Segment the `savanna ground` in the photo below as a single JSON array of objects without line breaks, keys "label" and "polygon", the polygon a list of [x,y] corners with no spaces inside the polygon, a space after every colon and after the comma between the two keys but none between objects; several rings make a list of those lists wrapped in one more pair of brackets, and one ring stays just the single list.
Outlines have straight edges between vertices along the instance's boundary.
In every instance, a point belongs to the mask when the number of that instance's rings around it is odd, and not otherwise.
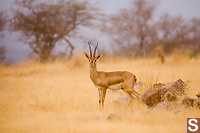
[{"label": "savanna ground", "polygon": [[[158,132],[167,133],[171,132],[176,133],[181,133],[186,132],[186,117],[200,117],[200,110],[194,109],[186,109],[176,113],[164,110],[150,111],[142,103],[136,102],[129,104],[128,103],[118,104],[114,102],[116,98],[126,95],[122,92],[108,92],[106,96],[105,107],[103,110],[99,110],[98,105],[98,91],[94,86],[89,77],[89,73],[88,60],[82,55],[70,61],[64,60],[50,62],[43,64],[36,62],[25,61],[20,64],[8,66],[2,65],[0,67],[0,132],[20,132],[18,133],[26,132],[30,133],[41,132],[63,132],[68,133],[72,132],[91,133],[111,132],[109,133],[134,132],[154,133]],[[176,55],[166,58],[166,64],[161,64],[157,58],[126,59],[122,57],[112,58],[103,57],[98,63],[98,70],[110,71],[119,70],[126,70],[134,73],[137,77],[138,81],[141,81],[145,84],[143,88],[137,89],[138,92],[142,94],[155,83],[162,82],[175,81],[181,78],[184,81],[188,82],[188,95],[191,97],[195,97],[196,93],[200,91],[200,58],[192,59]],[[111,114],[116,114],[120,116],[121,119],[107,120],[107,117]]]}]

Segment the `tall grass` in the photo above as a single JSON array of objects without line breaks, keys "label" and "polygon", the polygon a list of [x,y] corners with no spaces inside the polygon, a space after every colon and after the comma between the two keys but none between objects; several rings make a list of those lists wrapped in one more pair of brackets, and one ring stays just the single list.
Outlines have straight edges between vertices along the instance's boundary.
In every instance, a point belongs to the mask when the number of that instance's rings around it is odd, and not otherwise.
[{"label": "tall grass", "polygon": [[[149,133],[162,132],[179,132],[181,133],[186,131],[186,117],[199,117],[200,111],[195,109],[186,109],[176,114],[165,110],[149,111],[145,105],[136,101],[131,104],[125,103],[118,104],[114,102],[117,97],[124,96],[126,95],[122,92],[107,92],[104,110],[99,110],[98,105],[98,92],[89,77],[88,61],[83,55],[79,55],[71,60],[58,60],[51,62],[41,64],[36,61],[30,62],[24,62],[18,65],[6,66],[0,66],[0,132],[70,132],[100,132],[145,132]],[[171,57],[166,58],[166,63],[162,64],[156,59],[149,58],[137,59],[128,59],[123,57],[115,58],[110,58],[102,58],[98,63],[98,70],[110,71],[119,70],[126,70],[134,73],[137,77],[138,81],[142,81],[144,85],[138,92],[143,93],[155,83],[173,81],[180,78],[184,81],[188,81],[188,95],[194,98],[199,89],[200,83],[199,76],[200,60],[196,59],[188,60],[188,58],[180,58],[179,61],[175,60]],[[107,120],[107,117],[111,114],[117,114],[119,118],[111,120]]]}]

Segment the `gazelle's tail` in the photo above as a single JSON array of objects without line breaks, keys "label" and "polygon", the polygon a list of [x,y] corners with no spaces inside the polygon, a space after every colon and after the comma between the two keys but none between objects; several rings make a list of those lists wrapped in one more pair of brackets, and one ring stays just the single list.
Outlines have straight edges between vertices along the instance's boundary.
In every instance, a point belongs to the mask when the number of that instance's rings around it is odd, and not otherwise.
[{"label": "gazelle's tail", "polygon": [[136,75],[135,77],[135,83],[137,80]]}]

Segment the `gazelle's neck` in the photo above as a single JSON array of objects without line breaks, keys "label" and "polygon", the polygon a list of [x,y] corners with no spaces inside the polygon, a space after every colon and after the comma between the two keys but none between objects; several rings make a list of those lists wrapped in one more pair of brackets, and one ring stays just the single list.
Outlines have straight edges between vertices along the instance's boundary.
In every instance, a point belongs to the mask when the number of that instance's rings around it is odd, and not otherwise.
[{"label": "gazelle's neck", "polygon": [[96,78],[97,80],[98,74],[96,67],[96,64],[94,67],[90,66],[90,77],[93,82],[95,82]]}]

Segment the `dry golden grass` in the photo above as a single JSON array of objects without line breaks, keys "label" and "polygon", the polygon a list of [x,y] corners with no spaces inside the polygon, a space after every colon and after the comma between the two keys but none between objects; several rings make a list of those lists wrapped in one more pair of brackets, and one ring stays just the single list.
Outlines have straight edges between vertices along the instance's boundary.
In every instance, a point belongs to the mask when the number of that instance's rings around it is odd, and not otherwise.
[{"label": "dry golden grass", "polygon": [[[84,57],[80,56],[70,61],[56,61],[44,64],[40,64],[37,62],[25,62],[18,65],[8,66],[0,65],[0,132],[30,132],[53,132],[63,132],[67,133],[76,132],[86,133],[91,132],[99,133],[104,132],[118,133],[125,132],[137,132],[154,133],[159,132],[166,133],[170,132],[177,133],[181,133],[186,132],[186,117],[200,117],[200,111],[195,109],[191,109],[184,110],[178,113],[169,112],[164,110],[154,111],[149,111],[143,104],[136,102],[130,105],[126,103],[122,104],[117,104],[113,102],[117,97],[126,95],[121,92],[112,93],[108,92],[106,96],[105,107],[101,112],[98,107],[98,92],[89,77],[88,61]],[[142,93],[153,84],[157,82],[164,82],[176,80],[180,78],[184,81],[189,82],[188,92],[189,96],[194,97],[197,92],[199,92],[200,80],[199,76],[200,60],[191,60],[184,58],[171,57],[167,58],[165,64],[160,64],[159,60],[147,58],[141,59],[126,59],[121,57],[112,59],[108,58],[101,59],[98,63],[98,69],[107,71],[122,70],[127,70],[135,74],[138,80],[145,83],[145,87],[137,91]],[[111,120],[105,119],[112,113],[119,115],[121,119]]]}]

